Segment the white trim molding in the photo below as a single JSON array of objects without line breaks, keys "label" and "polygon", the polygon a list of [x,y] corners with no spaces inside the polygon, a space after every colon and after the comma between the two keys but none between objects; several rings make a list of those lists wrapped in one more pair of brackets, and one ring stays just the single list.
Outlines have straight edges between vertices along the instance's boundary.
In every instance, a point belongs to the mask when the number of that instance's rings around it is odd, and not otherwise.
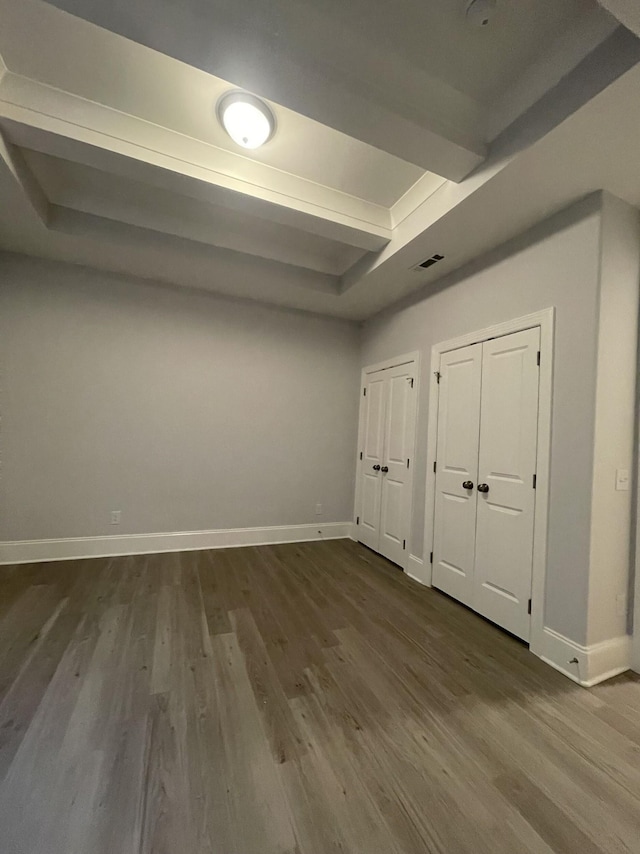
[{"label": "white trim molding", "polygon": [[407,561],[407,566],[405,570],[406,574],[415,581],[424,585],[425,583],[423,579],[424,569],[424,560],[412,554],[409,554]]},{"label": "white trim molding", "polygon": [[307,524],[302,525],[195,531],[52,539],[6,542],[0,542],[0,565],[128,555],[228,548],[350,538],[352,522],[318,524]]},{"label": "white trim molding", "polygon": [[[545,647],[544,634],[544,611],[547,559],[547,533],[548,525],[553,379],[555,308],[546,309],[437,344],[432,347],[428,418],[424,545],[425,555],[433,548],[435,495],[436,477],[433,471],[433,461],[437,459],[437,436],[439,388],[435,374],[439,371],[441,355],[447,352],[498,337],[536,327],[540,327],[540,347],[541,357],[539,387],[537,475],[533,553],[530,651],[542,658]],[[432,564],[425,563],[421,581],[429,587],[432,583]]]},{"label": "white trim molding", "polygon": [[631,636],[625,635],[588,646],[581,645],[546,627],[543,631],[540,649],[536,653],[541,659],[583,687],[591,687],[630,669],[631,661]]},{"label": "white trim molding", "polygon": [[[640,444],[636,443],[634,467],[635,481],[635,538],[633,542],[633,558],[631,570],[634,578],[631,608],[632,610],[633,630],[630,668],[640,675]],[[638,382],[638,393],[636,423],[640,426],[640,376]]]},{"label": "white trim molding", "polygon": [[370,374],[412,363],[412,362],[419,366],[420,360],[420,351],[413,351],[408,353],[367,366],[362,369],[362,377],[363,381]]}]

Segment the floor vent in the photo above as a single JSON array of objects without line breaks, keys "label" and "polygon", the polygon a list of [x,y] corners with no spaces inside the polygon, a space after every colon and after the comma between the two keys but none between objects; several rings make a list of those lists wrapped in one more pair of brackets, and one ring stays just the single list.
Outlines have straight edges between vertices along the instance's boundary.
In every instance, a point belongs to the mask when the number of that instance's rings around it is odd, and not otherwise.
[{"label": "floor vent", "polygon": [[412,269],[419,272],[432,266],[445,258],[440,254],[435,254],[421,263],[413,267]]}]

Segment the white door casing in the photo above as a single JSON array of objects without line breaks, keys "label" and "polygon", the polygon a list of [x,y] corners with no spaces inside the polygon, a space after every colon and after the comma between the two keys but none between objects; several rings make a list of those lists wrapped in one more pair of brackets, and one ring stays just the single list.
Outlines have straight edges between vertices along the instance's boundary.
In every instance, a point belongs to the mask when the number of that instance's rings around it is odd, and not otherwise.
[{"label": "white door casing", "polygon": [[[433,564],[433,584],[465,604],[472,605],[475,554],[477,486],[482,359],[482,344],[475,344],[443,355],[439,365],[440,383],[437,427],[438,431]],[[469,482],[474,486],[470,489],[462,485]]]},{"label": "white door casing", "polygon": [[535,328],[483,342],[483,354],[478,481],[479,486],[486,485],[488,492],[477,492],[476,546],[473,603],[474,609],[517,636],[528,641],[530,628],[529,601],[531,596],[538,416],[539,374],[537,357],[540,344],[540,329]]}]

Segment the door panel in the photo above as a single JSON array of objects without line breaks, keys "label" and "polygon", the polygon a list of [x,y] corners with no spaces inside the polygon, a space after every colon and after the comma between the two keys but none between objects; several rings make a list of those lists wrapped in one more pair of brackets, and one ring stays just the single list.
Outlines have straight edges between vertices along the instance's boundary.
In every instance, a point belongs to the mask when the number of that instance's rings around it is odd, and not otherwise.
[{"label": "door panel", "polygon": [[[433,585],[468,605],[472,605],[476,526],[476,492],[478,463],[482,357],[482,343],[441,355],[440,368],[440,391],[439,395],[434,543]],[[463,481],[472,481],[474,489],[464,489]]]},{"label": "door panel", "polygon": [[370,543],[364,539],[362,541],[371,547],[377,549],[379,528],[380,508],[380,487],[381,483],[378,472],[364,472],[362,478],[362,506],[360,520],[361,533],[373,538]]},{"label": "door panel", "polygon": [[412,480],[411,459],[414,453],[416,404],[415,365],[412,363],[386,370],[387,399],[385,425],[384,465],[389,471],[382,474],[381,520],[379,550],[381,554],[398,564],[403,565],[406,551],[405,543],[409,536],[412,496]]},{"label": "door panel", "polygon": [[476,549],[474,581],[474,609],[519,637],[528,640],[530,620],[527,608],[531,590],[535,496],[532,479],[536,471],[539,369],[537,363],[540,335],[539,327],[485,342],[483,348],[482,392],[480,421],[479,482],[487,484],[490,491],[478,494]]},{"label": "door panel", "polygon": [[[396,547],[403,551],[402,543],[406,536],[403,516],[404,494],[404,483],[391,479],[387,473],[383,478],[383,510],[381,518],[381,536],[380,551],[392,560],[396,555],[392,557],[387,553]],[[402,555],[397,555],[399,562],[402,562]]]},{"label": "door panel", "polygon": [[373,374],[368,380],[364,399],[363,458],[360,468],[360,521],[358,537],[361,542],[373,549],[378,550],[380,535],[381,491],[382,483],[380,470],[374,470],[374,466],[383,465],[385,415],[386,411],[386,388],[385,379],[382,374]]}]

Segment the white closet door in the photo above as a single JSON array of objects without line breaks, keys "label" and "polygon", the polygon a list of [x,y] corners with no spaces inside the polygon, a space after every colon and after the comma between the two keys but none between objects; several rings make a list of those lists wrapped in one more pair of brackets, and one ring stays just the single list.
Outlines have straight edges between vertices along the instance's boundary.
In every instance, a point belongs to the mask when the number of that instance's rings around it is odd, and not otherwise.
[{"label": "white closet door", "polygon": [[433,585],[469,606],[473,604],[473,578],[475,554],[477,485],[482,359],[482,344],[477,344],[442,355],[440,364],[436,488],[434,536]]},{"label": "white closet door", "polygon": [[535,498],[534,475],[536,471],[539,370],[537,364],[540,336],[539,327],[485,342],[483,346],[483,358],[477,508],[477,524],[473,606],[477,611],[519,637],[528,640],[530,621],[528,607],[531,589]]},{"label": "white closet door", "polygon": [[406,541],[409,537],[412,481],[410,466],[410,459],[413,455],[415,436],[416,389],[414,379],[415,365],[411,364],[385,370],[386,400],[384,455],[382,474],[381,514],[379,552],[393,562],[403,565]]},{"label": "white closet door", "polygon": [[386,399],[387,388],[384,374],[371,374],[365,389],[363,421],[363,458],[360,468],[360,520],[358,538],[362,543],[375,550],[379,550],[382,476],[381,469],[383,464]]}]

